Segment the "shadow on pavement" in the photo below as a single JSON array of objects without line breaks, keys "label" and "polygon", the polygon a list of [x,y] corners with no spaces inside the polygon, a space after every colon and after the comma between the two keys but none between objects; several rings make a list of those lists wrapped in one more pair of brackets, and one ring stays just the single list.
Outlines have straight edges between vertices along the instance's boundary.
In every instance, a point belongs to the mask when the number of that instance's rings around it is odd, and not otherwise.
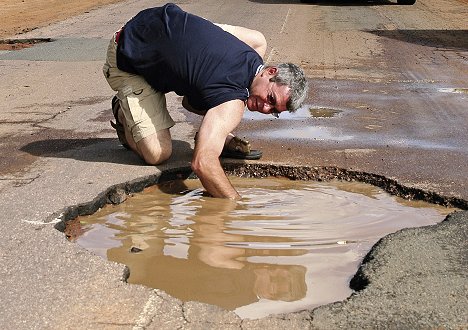
[{"label": "shadow on pavement", "polygon": [[[117,139],[113,138],[91,138],[87,139],[51,139],[35,141],[28,144],[19,149],[34,156],[41,157],[69,158],[81,161],[92,162],[103,162],[133,165],[145,165],[145,163],[134,153],[126,149],[119,144]],[[173,154],[171,158],[178,157],[183,155],[192,154],[193,150],[188,142],[177,140],[173,140]]]},{"label": "shadow on pavement", "polygon": [[385,30],[369,30],[368,32],[378,36],[420,45],[437,48],[442,48],[454,50],[468,50],[468,30],[391,30],[393,31]]},{"label": "shadow on pavement", "polygon": [[332,6],[364,6],[387,5],[396,5],[397,3],[396,1],[380,0],[370,1],[372,0],[309,0],[303,2],[299,0],[293,0],[289,1],[283,0],[284,1],[266,0],[250,0],[248,1],[263,4],[300,4],[309,5]]}]

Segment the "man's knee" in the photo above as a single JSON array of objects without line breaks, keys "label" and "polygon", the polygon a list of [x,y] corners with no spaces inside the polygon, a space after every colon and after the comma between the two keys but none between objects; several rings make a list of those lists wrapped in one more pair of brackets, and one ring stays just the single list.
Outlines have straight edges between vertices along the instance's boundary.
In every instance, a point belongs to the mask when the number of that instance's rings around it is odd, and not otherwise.
[{"label": "man's knee", "polygon": [[144,138],[137,143],[137,148],[141,157],[144,159],[147,164],[153,165],[157,165],[169,159],[172,153],[172,142],[170,134],[169,129],[165,129]]},{"label": "man's knee", "polygon": [[167,149],[155,151],[151,151],[143,153],[142,156],[145,162],[149,165],[158,165],[169,159],[172,153],[172,147],[170,147],[169,150]]}]

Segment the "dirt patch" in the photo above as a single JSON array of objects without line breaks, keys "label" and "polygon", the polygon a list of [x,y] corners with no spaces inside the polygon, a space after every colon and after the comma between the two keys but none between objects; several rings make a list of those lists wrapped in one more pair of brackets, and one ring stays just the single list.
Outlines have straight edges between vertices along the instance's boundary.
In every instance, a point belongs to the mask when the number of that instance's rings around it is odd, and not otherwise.
[{"label": "dirt patch", "polygon": [[0,50],[18,50],[31,47],[39,43],[49,42],[52,40],[49,38],[34,38],[30,39],[12,39],[0,40]]},{"label": "dirt patch", "polygon": [[2,3],[2,20],[0,24],[0,38],[9,37],[36,29],[64,19],[76,15],[85,13],[93,9],[109,4],[120,2],[122,0],[70,0],[66,1],[60,0],[4,0]]}]

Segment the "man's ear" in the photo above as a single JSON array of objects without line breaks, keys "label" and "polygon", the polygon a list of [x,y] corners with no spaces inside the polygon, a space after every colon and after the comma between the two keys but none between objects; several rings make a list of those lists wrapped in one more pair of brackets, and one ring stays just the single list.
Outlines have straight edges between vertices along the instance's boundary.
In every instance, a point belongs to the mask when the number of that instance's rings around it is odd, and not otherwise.
[{"label": "man's ear", "polygon": [[278,68],[274,66],[271,66],[266,69],[267,73],[271,76],[276,76],[276,75],[278,72]]}]

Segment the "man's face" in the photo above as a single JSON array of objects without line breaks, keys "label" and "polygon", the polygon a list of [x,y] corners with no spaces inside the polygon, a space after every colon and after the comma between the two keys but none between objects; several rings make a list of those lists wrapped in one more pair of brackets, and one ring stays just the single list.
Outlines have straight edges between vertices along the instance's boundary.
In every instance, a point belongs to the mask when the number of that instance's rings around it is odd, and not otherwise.
[{"label": "man's face", "polygon": [[277,68],[273,67],[269,67],[260,72],[254,79],[250,89],[250,95],[247,101],[247,108],[251,111],[255,111],[266,114],[279,113],[287,110],[286,105],[289,99],[289,87],[284,85],[279,85],[275,82],[271,82],[270,78],[274,77],[277,73]]}]

